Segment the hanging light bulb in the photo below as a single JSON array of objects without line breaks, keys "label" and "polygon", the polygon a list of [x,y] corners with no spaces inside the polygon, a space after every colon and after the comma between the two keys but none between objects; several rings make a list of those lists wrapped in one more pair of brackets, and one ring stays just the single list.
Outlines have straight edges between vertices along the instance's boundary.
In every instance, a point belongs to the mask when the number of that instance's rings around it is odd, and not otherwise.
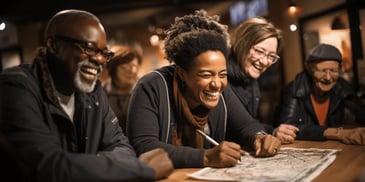
[{"label": "hanging light bulb", "polygon": [[294,15],[298,14],[300,10],[300,7],[295,4],[292,0],[290,0],[289,3],[288,9],[286,10],[288,10],[288,14],[293,16]]},{"label": "hanging light bulb", "polygon": [[150,44],[153,46],[158,46],[160,40],[158,35],[155,34],[151,36],[150,39]]},{"label": "hanging light bulb", "polygon": [[297,25],[293,23],[292,25],[291,23],[290,27],[289,25],[290,31],[295,32],[297,29]]},{"label": "hanging light bulb", "polygon": [[0,31],[1,31],[5,30],[6,26],[6,23],[4,22],[0,22]]}]

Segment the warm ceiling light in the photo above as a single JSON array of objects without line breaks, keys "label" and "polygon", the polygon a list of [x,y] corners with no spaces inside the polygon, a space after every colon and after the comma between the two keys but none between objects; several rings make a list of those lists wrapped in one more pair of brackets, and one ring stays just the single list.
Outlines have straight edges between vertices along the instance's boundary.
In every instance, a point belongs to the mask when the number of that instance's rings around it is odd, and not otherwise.
[{"label": "warm ceiling light", "polygon": [[153,46],[157,46],[158,45],[160,40],[158,35],[152,35],[150,38],[150,44]]},{"label": "warm ceiling light", "polygon": [[295,4],[292,0],[290,0],[289,3],[288,10],[288,14],[291,15],[295,15],[295,14],[299,13],[300,9],[300,7]]},{"label": "warm ceiling light", "polygon": [[6,26],[6,23],[5,22],[1,22],[0,25],[0,31],[1,31],[5,30]]}]

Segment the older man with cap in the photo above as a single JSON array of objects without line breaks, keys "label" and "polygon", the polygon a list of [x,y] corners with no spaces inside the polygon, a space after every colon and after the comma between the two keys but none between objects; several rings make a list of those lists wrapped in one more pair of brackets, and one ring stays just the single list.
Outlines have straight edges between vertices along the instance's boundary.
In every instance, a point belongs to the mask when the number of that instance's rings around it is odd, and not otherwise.
[{"label": "older man with cap", "polygon": [[[279,113],[276,125],[284,123],[291,124],[299,128],[296,139],[309,140],[338,140],[346,144],[350,144],[365,145],[365,128],[359,127],[365,124],[365,106],[356,95],[352,88],[340,75],[342,56],[339,50],[334,46],[327,44],[320,44],[311,50],[305,62],[305,70],[297,75],[294,81],[288,84],[286,88],[282,91],[281,103],[279,107]],[[349,123],[352,126],[349,128]]]}]

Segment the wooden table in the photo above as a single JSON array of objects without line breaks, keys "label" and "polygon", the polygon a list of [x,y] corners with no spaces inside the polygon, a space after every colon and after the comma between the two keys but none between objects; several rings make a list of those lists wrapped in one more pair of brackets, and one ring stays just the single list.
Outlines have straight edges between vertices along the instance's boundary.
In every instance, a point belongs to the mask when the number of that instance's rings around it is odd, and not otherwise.
[{"label": "wooden table", "polygon": [[[282,147],[312,148],[331,149],[341,149],[336,158],[334,162],[329,166],[318,176],[312,182],[336,181],[347,182],[347,181],[352,182],[356,181],[360,175],[365,173],[365,146],[353,145],[346,145],[336,141],[326,141],[322,142],[308,141],[295,141],[295,143],[288,145],[282,145]],[[177,182],[181,181],[188,182],[197,182],[203,180],[195,180],[187,177],[186,175],[195,172],[201,168],[185,168],[183,169],[176,169],[168,178],[158,181],[161,182]]]}]

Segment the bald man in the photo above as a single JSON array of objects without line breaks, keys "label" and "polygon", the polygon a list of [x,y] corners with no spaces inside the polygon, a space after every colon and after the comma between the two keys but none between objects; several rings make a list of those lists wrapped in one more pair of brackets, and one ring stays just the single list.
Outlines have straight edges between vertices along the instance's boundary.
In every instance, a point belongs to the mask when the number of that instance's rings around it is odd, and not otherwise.
[{"label": "bald man", "polygon": [[135,152],[119,126],[117,118],[109,106],[107,98],[98,80],[99,75],[102,71],[102,65],[108,62],[114,54],[108,49],[106,33],[98,18],[94,15],[85,11],[72,9],[60,11],[51,18],[47,26],[45,33],[46,46],[40,48],[32,64],[25,64],[5,70],[0,77],[0,96],[1,130],[7,142],[7,148],[19,164],[19,173],[28,181],[152,181],[166,177],[173,171],[173,165],[166,152],[161,149],[154,150],[137,157]]}]

